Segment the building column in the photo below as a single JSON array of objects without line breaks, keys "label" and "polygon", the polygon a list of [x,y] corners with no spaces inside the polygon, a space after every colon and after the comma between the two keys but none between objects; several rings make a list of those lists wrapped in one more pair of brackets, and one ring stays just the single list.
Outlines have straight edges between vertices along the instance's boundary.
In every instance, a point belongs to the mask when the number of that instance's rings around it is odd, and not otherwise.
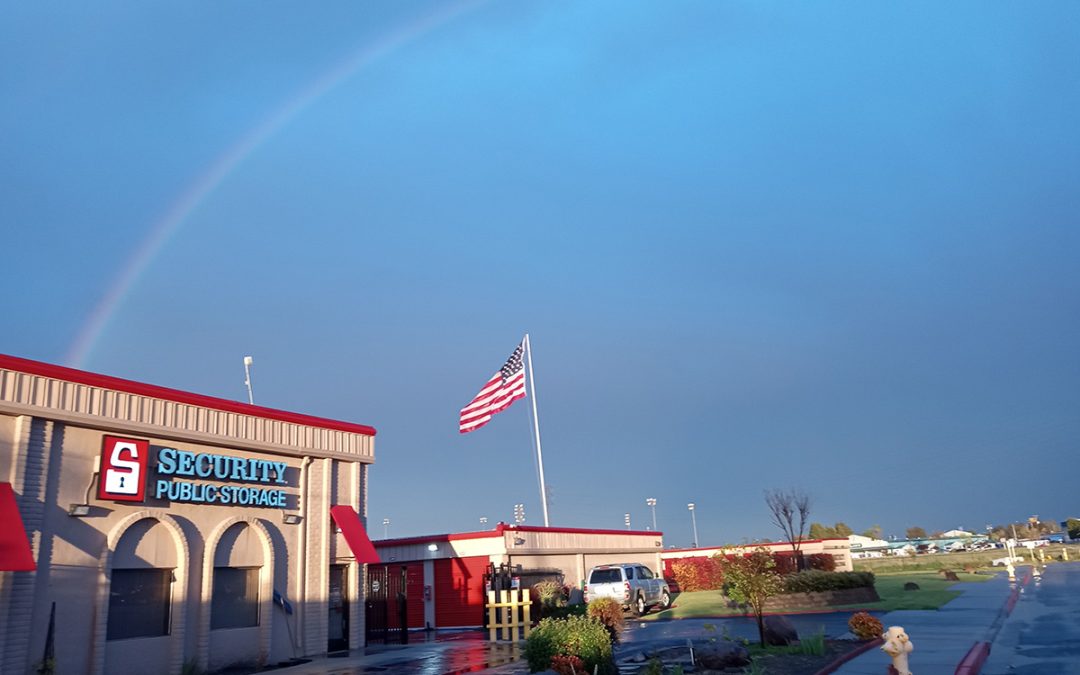
[{"label": "building column", "polygon": [[14,435],[10,442],[14,453],[10,479],[16,498],[16,503],[29,539],[32,553],[38,568],[36,572],[0,572],[0,673],[24,673],[33,662],[31,639],[34,635],[33,627],[48,615],[48,608],[40,607],[36,595],[47,590],[52,551],[51,539],[43,537],[46,510],[51,504],[47,491],[54,430],[54,423],[44,419],[21,415],[16,419]]},{"label": "building column", "polygon": [[[349,566],[350,605],[349,610],[349,633],[348,640],[350,649],[362,649],[365,645],[365,607],[364,596],[366,589],[366,565],[356,562]],[[367,530],[365,481],[366,477],[365,466],[358,462],[339,462],[340,469],[349,471],[349,481],[350,489],[349,502],[356,510],[366,531]]]}]

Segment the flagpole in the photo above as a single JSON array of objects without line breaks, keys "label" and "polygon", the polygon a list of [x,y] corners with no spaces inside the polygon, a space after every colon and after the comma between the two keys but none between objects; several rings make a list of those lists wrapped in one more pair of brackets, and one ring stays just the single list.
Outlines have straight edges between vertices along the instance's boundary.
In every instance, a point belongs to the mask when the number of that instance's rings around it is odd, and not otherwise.
[{"label": "flagpole", "polygon": [[529,373],[528,374],[529,384],[532,391],[531,395],[534,427],[539,470],[540,485],[544,522],[544,527],[550,527],[549,522],[547,498],[544,474],[540,436],[537,411],[537,404],[531,354],[531,343],[527,332],[524,339],[526,349],[527,361]]}]

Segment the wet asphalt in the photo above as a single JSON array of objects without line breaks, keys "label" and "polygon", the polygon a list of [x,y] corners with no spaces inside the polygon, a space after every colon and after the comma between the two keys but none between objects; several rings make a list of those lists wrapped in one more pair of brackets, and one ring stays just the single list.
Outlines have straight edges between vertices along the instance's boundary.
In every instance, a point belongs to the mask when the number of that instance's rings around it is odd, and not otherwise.
[{"label": "wet asphalt", "polygon": [[[901,625],[911,636],[915,649],[911,656],[911,669],[920,675],[951,674],[976,642],[991,642],[991,652],[981,672],[987,675],[1040,675],[1044,673],[1080,675],[1080,562],[1047,565],[1040,581],[1021,584],[1029,568],[1018,568],[1018,582],[1010,584],[1003,573],[988,581],[954,585],[964,593],[938,610],[908,610],[875,614],[886,626]],[[370,645],[364,653],[354,652],[339,658],[326,658],[276,671],[284,675],[360,675],[380,673],[391,675],[454,675],[483,672],[493,675],[524,675],[529,672],[519,644],[490,643],[484,630],[411,632],[409,645]],[[629,619],[616,649],[616,659],[624,659],[647,648],[681,642],[689,638],[728,637],[757,640],[756,621],[746,617],[644,621]],[[820,632],[831,638],[846,636],[849,611],[788,616],[801,636]],[[837,669],[841,675],[882,674],[890,660],[874,648]],[[1018,597],[1011,614],[1006,611],[1007,601],[1013,593]]]},{"label": "wet asphalt", "polygon": [[1046,673],[1080,675],[1080,562],[1047,566],[1040,580],[1034,580],[1025,586],[1012,614],[1005,620],[992,646],[990,654],[982,671],[986,675],[1039,675]]}]

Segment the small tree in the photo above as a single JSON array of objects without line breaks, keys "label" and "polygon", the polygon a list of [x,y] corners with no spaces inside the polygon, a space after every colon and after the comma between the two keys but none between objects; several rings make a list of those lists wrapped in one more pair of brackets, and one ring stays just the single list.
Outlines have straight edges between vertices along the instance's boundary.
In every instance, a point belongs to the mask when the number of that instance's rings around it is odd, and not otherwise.
[{"label": "small tree", "polygon": [[801,569],[799,550],[805,531],[807,520],[810,510],[810,497],[798,489],[788,490],[765,490],[765,499],[771,514],[773,523],[780,528],[791,545],[798,570]]},{"label": "small tree", "polygon": [[907,528],[906,533],[907,539],[919,539],[926,538],[927,534],[924,528],[916,526]]},{"label": "small tree", "polygon": [[835,530],[819,523],[815,522],[810,524],[809,531],[809,539],[822,539],[833,538],[835,535]]},{"label": "small tree", "polygon": [[849,527],[849,526],[842,522],[836,522],[834,529],[835,535],[839,538],[849,537],[848,536],[854,533],[853,529]]},{"label": "small tree", "polygon": [[1074,518],[1070,518],[1066,520],[1067,533],[1070,539],[1080,539],[1080,519]]},{"label": "small tree", "polygon": [[862,537],[863,536],[873,539],[879,539],[879,540],[883,538],[883,531],[880,525],[874,525],[862,533]]},{"label": "small tree", "polygon": [[756,617],[761,645],[765,645],[763,617],[764,605],[768,598],[780,593],[783,588],[782,578],[774,571],[775,563],[771,555],[762,547],[747,556],[736,556],[730,559],[718,556],[723,571],[727,595],[737,602],[750,606]]}]

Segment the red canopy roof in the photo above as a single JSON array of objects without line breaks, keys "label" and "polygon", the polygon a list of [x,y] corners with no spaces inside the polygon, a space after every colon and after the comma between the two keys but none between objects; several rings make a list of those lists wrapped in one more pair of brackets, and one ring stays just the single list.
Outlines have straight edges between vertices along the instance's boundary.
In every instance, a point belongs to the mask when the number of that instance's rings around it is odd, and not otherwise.
[{"label": "red canopy roof", "polygon": [[330,512],[334,520],[341,529],[344,536],[357,561],[361,563],[377,563],[381,561],[361,522],[355,509],[348,505],[338,505],[330,507]]},{"label": "red canopy roof", "polygon": [[0,570],[7,571],[35,571],[36,567],[25,529],[16,504],[14,492],[10,483],[0,482]]}]

